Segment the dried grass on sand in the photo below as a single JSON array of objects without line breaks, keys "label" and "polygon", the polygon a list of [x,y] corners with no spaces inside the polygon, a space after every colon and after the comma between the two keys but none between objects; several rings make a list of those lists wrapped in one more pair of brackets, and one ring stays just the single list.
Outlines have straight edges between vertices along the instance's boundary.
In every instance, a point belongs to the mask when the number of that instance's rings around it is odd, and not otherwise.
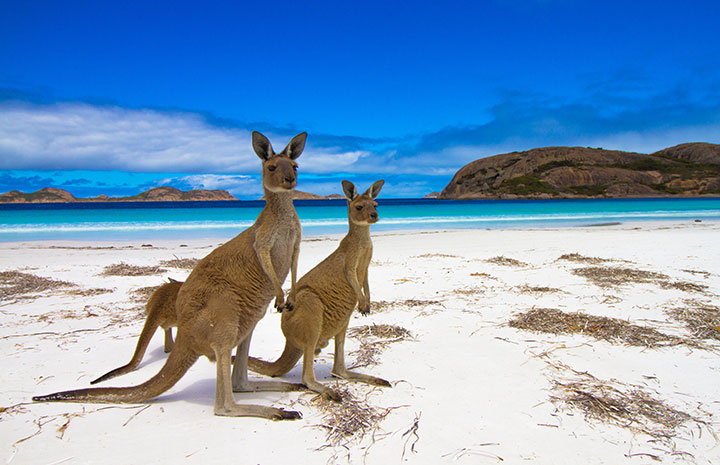
[{"label": "dried grass on sand", "polygon": [[708,286],[682,281],[673,281],[669,276],[662,273],[619,267],[608,267],[594,266],[574,269],[572,272],[577,275],[585,278],[594,284],[601,287],[614,287],[626,284],[636,283],[637,284],[655,284],[665,289],[675,289],[693,292],[702,292],[706,290]]},{"label": "dried grass on sand", "polygon": [[693,341],[662,333],[652,328],[638,326],[623,320],[585,314],[576,312],[568,313],[555,309],[533,309],[527,312],[517,315],[508,325],[514,328],[544,333],[557,334],[582,334],[613,343],[622,343],[635,346],[648,347],[669,346],[681,344],[696,345]]},{"label": "dried grass on sand", "polygon": [[573,370],[576,376],[571,380],[564,382],[554,381],[553,389],[555,393],[550,399],[554,402],[561,402],[582,412],[588,420],[595,420],[649,435],[657,439],[668,439],[677,435],[677,429],[689,422],[701,422],[687,413],[669,406],[661,400],[655,398],[637,386],[622,385],[616,381],[609,382],[598,379],[588,373],[581,373]]},{"label": "dried grass on sand", "polygon": [[347,335],[360,340],[360,346],[358,350],[351,352],[352,355],[356,355],[356,361],[350,368],[364,367],[378,364],[377,358],[389,344],[413,338],[411,334],[407,329],[398,326],[383,324],[373,324],[348,329]]},{"label": "dried grass on sand", "polygon": [[695,300],[686,300],[684,307],[671,309],[668,313],[673,318],[683,323],[693,336],[700,339],[711,339],[720,341],[720,307],[715,306]]},{"label": "dried grass on sand", "polygon": [[318,425],[326,429],[328,443],[320,448],[333,447],[346,447],[360,442],[367,434],[375,432],[379,427],[379,423],[391,412],[392,408],[386,409],[374,407],[368,404],[367,398],[368,392],[365,399],[358,399],[346,386],[336,385],[331,388],[341,396],[343,402],[336,402],[328,399],[324,396],[318,394],[309,403],[321,411],[323,424]]},{"label": "dried grass on sand", "polygon": [[427,300],[407,299],[409,300],[389,301],[376,301],[371,303],[371,311],[378,312],[386,311],[395,308],[401,308],[403,307],[408,308],[425,307],[433,305],[442,305],[440,301],[434,300]]},{"label": "dried grass on sand", "polygon": [[50,279],[17,271],[5,271],[0,273],[0,300],[6,300],[26,295],[64,287],[73,287],[77,285],[69,282]]},{"label": "dried grass on sand", "polygon": [[522,294],[532,294],[553,293],[565,293],[561,289],[548,287],[544,286],[531,286],[526,284],[518,287],[518,291]]},{"label": "dried grass on sand", "polygon": [[101,274],[103,276],[144,276],[163,274],[166,270],[157,266],[140,266],[127,264],[123,262],[106,266]]},{"label": "dried grass on sand", "polygon": [[147,302],[152,294],[161,286],[159,285],[157,286],[153,286],[138,288],[132,291],[133,300],[143,302]]},{"label": "dried grass on sand", "polygon": [[498,265],[504,266],[515,267],[519,267],[528,266],[528,264],[512,258],[501,256],[497,256],[492,258],[485,260],[486,262]]},{"label": "dried grass on sand", "polygon": [[160,266],[168,267],[172,268],[181,269],[191,270],[198,264],[200,260],[193,258],[189,258],[181,259],[177,257],[171,260],[165,260],[160,262]]},{"label": "dried grass on sand", "polygon": [[580,263],[594,264],[596,265],[611,261],[613,261],[609,259],[605,259],[597,257],[589,257],[581,255],[577,253],[562,254],[557,260],[558,261],[564,260],[565,261],[570,261]]}]

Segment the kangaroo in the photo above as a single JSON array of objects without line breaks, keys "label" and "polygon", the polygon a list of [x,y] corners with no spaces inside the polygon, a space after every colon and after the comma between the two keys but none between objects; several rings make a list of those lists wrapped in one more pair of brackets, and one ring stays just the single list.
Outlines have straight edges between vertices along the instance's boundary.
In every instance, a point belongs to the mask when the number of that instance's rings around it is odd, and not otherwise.
[{"label": "kangaroo", "polygon": [[135,370],[140,364],[151,339],[158,327],[162,327],[164,331],[164,353],[169,353],[173,347],[172,327],[177,327],[176,299],[179,290],[183,283],[170,278],[168,283],[163,284],[153,292],[146,305],[147,316],[134,353],[129,363],[121,367],[114,369],[94,380],[89,384],[95,384]]},{"label": "kangaroo", "polygon": [[[179,290],[176,302],[178,331],[174,346],[165,364],[157,374],[143,384],[122,388],[92,388],[66,391],[32,398],[35,401],[118,402],[143,402],[158,396],[175,385],[201,355],[216,362],[216,388],[214,414],[222,416],[251,416],[269,419],[299,419],[299,412],[257,405],[241,405],[234,402],[233,391],[255,391],[266,390],[285,391],[301,389],[302,385],[271,381],[247,381],[247,355],[253,330],[274,296],[276,308],[288,310],[281,285],[291,269],[291,290],[295,288],[301,229],[292,201],[293,190],[296,184],[297,159],[304,149],[307,133],[302,133],[294,137],[281,153],[276,154],[267,138],[258,132],[252,132],[252,147],[262,161],[262,183],[267,203],[253,225],[212,252],[198,263]],[[236,345],[238,349],[231,377],[231,352]]]},{"label": "kangaroo", "polygon": [[299,280],[296,287],[287,297],[295,306],[282,312],[281,327],[286,339],[285,349],[279,359],[274,362],[269,362],[250,357],[248,364],[252,371],[271,376],[277,376],[287,373],[303,357],[302,383],[311,390],[322,394],[336,401],[341,401],[339,394],[317,381],[313,369],[314,355],[327,345],[329,340],[334,337],[335,350],[332,374],[340,378],[364,382],[389,387],[390,383],[384,379],[350,371],[346,368],[344,358],[344,341],[350,317],[356,306],[362,315],[370,312],[370,294],[368,278],[368,268],[372,255],[372,244],[370,236],[370,225],[378,221],[375,199],[385,181],[379,180],[360,196],[352,183],[344,180],[342,184],[348,203],[349,230],[336,250]]}]

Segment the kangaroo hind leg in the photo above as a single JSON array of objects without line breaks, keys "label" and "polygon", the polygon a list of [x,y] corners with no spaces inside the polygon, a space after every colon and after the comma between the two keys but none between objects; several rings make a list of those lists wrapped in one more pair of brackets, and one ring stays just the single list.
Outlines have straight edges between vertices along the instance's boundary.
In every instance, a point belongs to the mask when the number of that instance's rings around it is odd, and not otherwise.
[{"label": "kangaroo hind leg", "polygon": [[296,308],[283,322],[283,330],[289,342],[298,347],[303,347],[303,359],[302,382],[309,390],[317,392],[334,401],[341,402],[341,396],[332,389],[317,381],[314,370],[314,357],[318,351],[319,346],[323,347],[320,343],[323,322],[324,306],[322,302],[314,292],[308,290],[298,293],[296,304]]},{"label": "kangaroo hind leg", "polygon": [[171,326],[166,328],[162,328],[164,329],[164,351],[165,353],[169,353],[173,349],[174,343]]},{"label": "kangaroo hind leg", "polygon": [[392,387],[391,383],[381,378],[348,370],[345,365],[344,354],[344,345],[347,326],[335,336],[335,345],[334,364],[332,372],[333,375],[343,379],[362,382],[385,387]]},{"label": "kangaroo hind leg", "polygon": [[216,389],[216,393],[214,413],[219,416],[246,416],[277,420],[299,419],[301,416],[299,412],[270,407],[255,405],[242,405],[236,403],[233,394],[231,374],[231,348],[225,349],[215,349],[217,370]]},{"label": "kangaroo hind leg", "polygon": [[250,381],[248,378],[248,362],[249,348],[251,340],[253,327],[245,339],[238,345],[233,364],[232,377],[232,387],[234,392],[275,391],[296,391],[305,389],[303,385],[295,383],[290,383],[279,381]]}]

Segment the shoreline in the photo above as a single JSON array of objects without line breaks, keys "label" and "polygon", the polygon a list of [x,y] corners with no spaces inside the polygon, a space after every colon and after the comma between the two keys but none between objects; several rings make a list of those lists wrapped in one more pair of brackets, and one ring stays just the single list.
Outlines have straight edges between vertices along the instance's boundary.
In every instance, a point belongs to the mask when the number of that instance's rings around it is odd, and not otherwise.
[{"label": "shoreline", "polygon": [[[390,229],[380,229],[371,233],[373,237],[393,235],[400,235],[463,231],[551,231],[580,230],[588,228],[597,229],[605,228],[621,230],[628,229],[658,229],[682,227],[686,226],[709,227],[720,226],[720,219],[681,219],[633,220],[576,224],[560,224],[544,226],[535,225],[531,226],[519,226],[500,228],[486,227],[428,228]],[[209,234],[201,237],[155,237],[151,234],[144,237],[132,238],[117,238],[113,237],[105,238],[96,237],[90,238],[75,238],[67,239],[63,238],[45,239],[11,240],[0,240],[0,247],[6,245],[36,243],[42,244],[51,243],[71,244],[82,243],[115,243],[129,245],[139,243],[165,242],[179,246],[202,242],[226,242],[248,228],[238,228],[236,235],[222,236]],[[342,238],[346,232],[324,232],[316,233],[303,229],[303,239],[332,238]]]},{"label": "shoreline", "polygon": [[[720,219],[685,220],[669,219],[659,219],[655,220],[641,220],[633,221],[589,223],[574,225],[524,226],[500,228],[484,227],[432,228],[393,229],[380,230],[371,232],[372,237],[400,235],[429,234],[448,232],[475,231],[556,231],[592,229],[624,230],[637,229],[659,229],[689,227],[711,228],[720,226]],[[41,244],[56,243],[60,244],[97,243],[103,244],[116,243],[118,247],[137,246],[141,247],[145,244],[160,243],[166,243],[176,247],[193,244],[211,242],[219,244],[229,241],[246,228],[238,228],[237,233],[229,236],[207,235],[202,237],[160,238],[149,235],[145,237],[133,238],[70,238],[11,240],[0,240],[0,249],[6,246],[10,247],[20,244]],[[344,236],[346,232],[326,232],[318,233],[308,232],[303,228],[303,240],[334,239],[338,240]]]},{"label": "shoreline", "polygon": [[[352,317],[345,350],[348,365],[393,382],[389,389],[332,379],[333,343],[315,358],[318,381],[336,386],[348,396],[343,404],[324,404],[311,393],[235,393],[237,401],[300,410],[304,418],[290,423],[214,416],[215,366],[202,357],[175,386],[154,400],[137,405],[49,403],[30,403],[30,396],[87,386],[90,380],[130,359],[142,326],[147,290],[172,278],[182,280],[191,272],[183,263],[206,256],[219,243],[208,239],[189,241],[126,241],[53,241],[0,243],[1,271],[28,276],[28,289],[13,281],[0,285],[0,352],[7,374],[0,400],[0,447],[9,463],[52,463],[69,459],[82,463],[224,462],[236,450],[252,463],[287,463],[302,457],[309,463],[393,463],[403,459],[423,463],[473,463],[481,457],[489,463],[642,464],[693,457],[692,463],[707,465],[720,462],[720,448],[713,435],[720,432],[719,338],[692,325],[687,318],[720,314],[720,247],[716,238],[720,222],[671,222],[544,229],[473,229],[371,232],[375,251],[370,268],[371,315]],[[284,345],[279,314],[270,310],[256,327],[250,353],[266,360],[277,358]],[[164,362],[162,331],[156,332],[139,370],[103,384],[112,386],[137,385],[156,373]],[[306,237],[301,247],[298,272],[300,276],[329,254],[343,234]],[[333,437],[328,425],[344,416],[370,415],[364,428]],[[585,407],[615,401],[615,418]],[[300,363],[279,380],[299,382]],[[109,265],[127,264],[127,274],[108,274]],[[645,408],[651,407],[662,414],[656,418]],[[584,402],[572,394],[584,392]]]}]

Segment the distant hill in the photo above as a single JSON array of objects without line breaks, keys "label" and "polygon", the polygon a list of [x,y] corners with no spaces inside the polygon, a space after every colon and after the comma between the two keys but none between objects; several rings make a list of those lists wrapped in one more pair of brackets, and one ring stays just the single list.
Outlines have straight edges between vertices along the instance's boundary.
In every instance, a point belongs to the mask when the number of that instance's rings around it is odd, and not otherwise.
[{"label": "distant hill", "polygon": [[581,147],[548,147],[497,155],[476,160],[462,167],[437,197],[441,199],[554,198],[701,196],[720,196],[720,145],[705,143],[688,143],[664,149],[652,154],[646,154]]},{"label": "distant hill", "polygon": [[[338,194],[331,194],[325,196],[306,192],[295,190],[293,193],[293,200],[312,200],[335,199],[345,199],[345,196]],[[264,196],[259,199],[261,200],[265,200]]]},{"label": "distant hill", "polygon": [[135,196],[127,197],[113,198],[103,195],[93,198],[77,198],[65,190],[53,188],[45,188],[32,193],[24,193],[17,191],[11,191],[0,195],[0,203],[59,203],[82,202],[110,202],[133,201],[195,201],[218,200],[238,200],[225,190],[197,190],[183,191],[166,186],[151,189]]}]

